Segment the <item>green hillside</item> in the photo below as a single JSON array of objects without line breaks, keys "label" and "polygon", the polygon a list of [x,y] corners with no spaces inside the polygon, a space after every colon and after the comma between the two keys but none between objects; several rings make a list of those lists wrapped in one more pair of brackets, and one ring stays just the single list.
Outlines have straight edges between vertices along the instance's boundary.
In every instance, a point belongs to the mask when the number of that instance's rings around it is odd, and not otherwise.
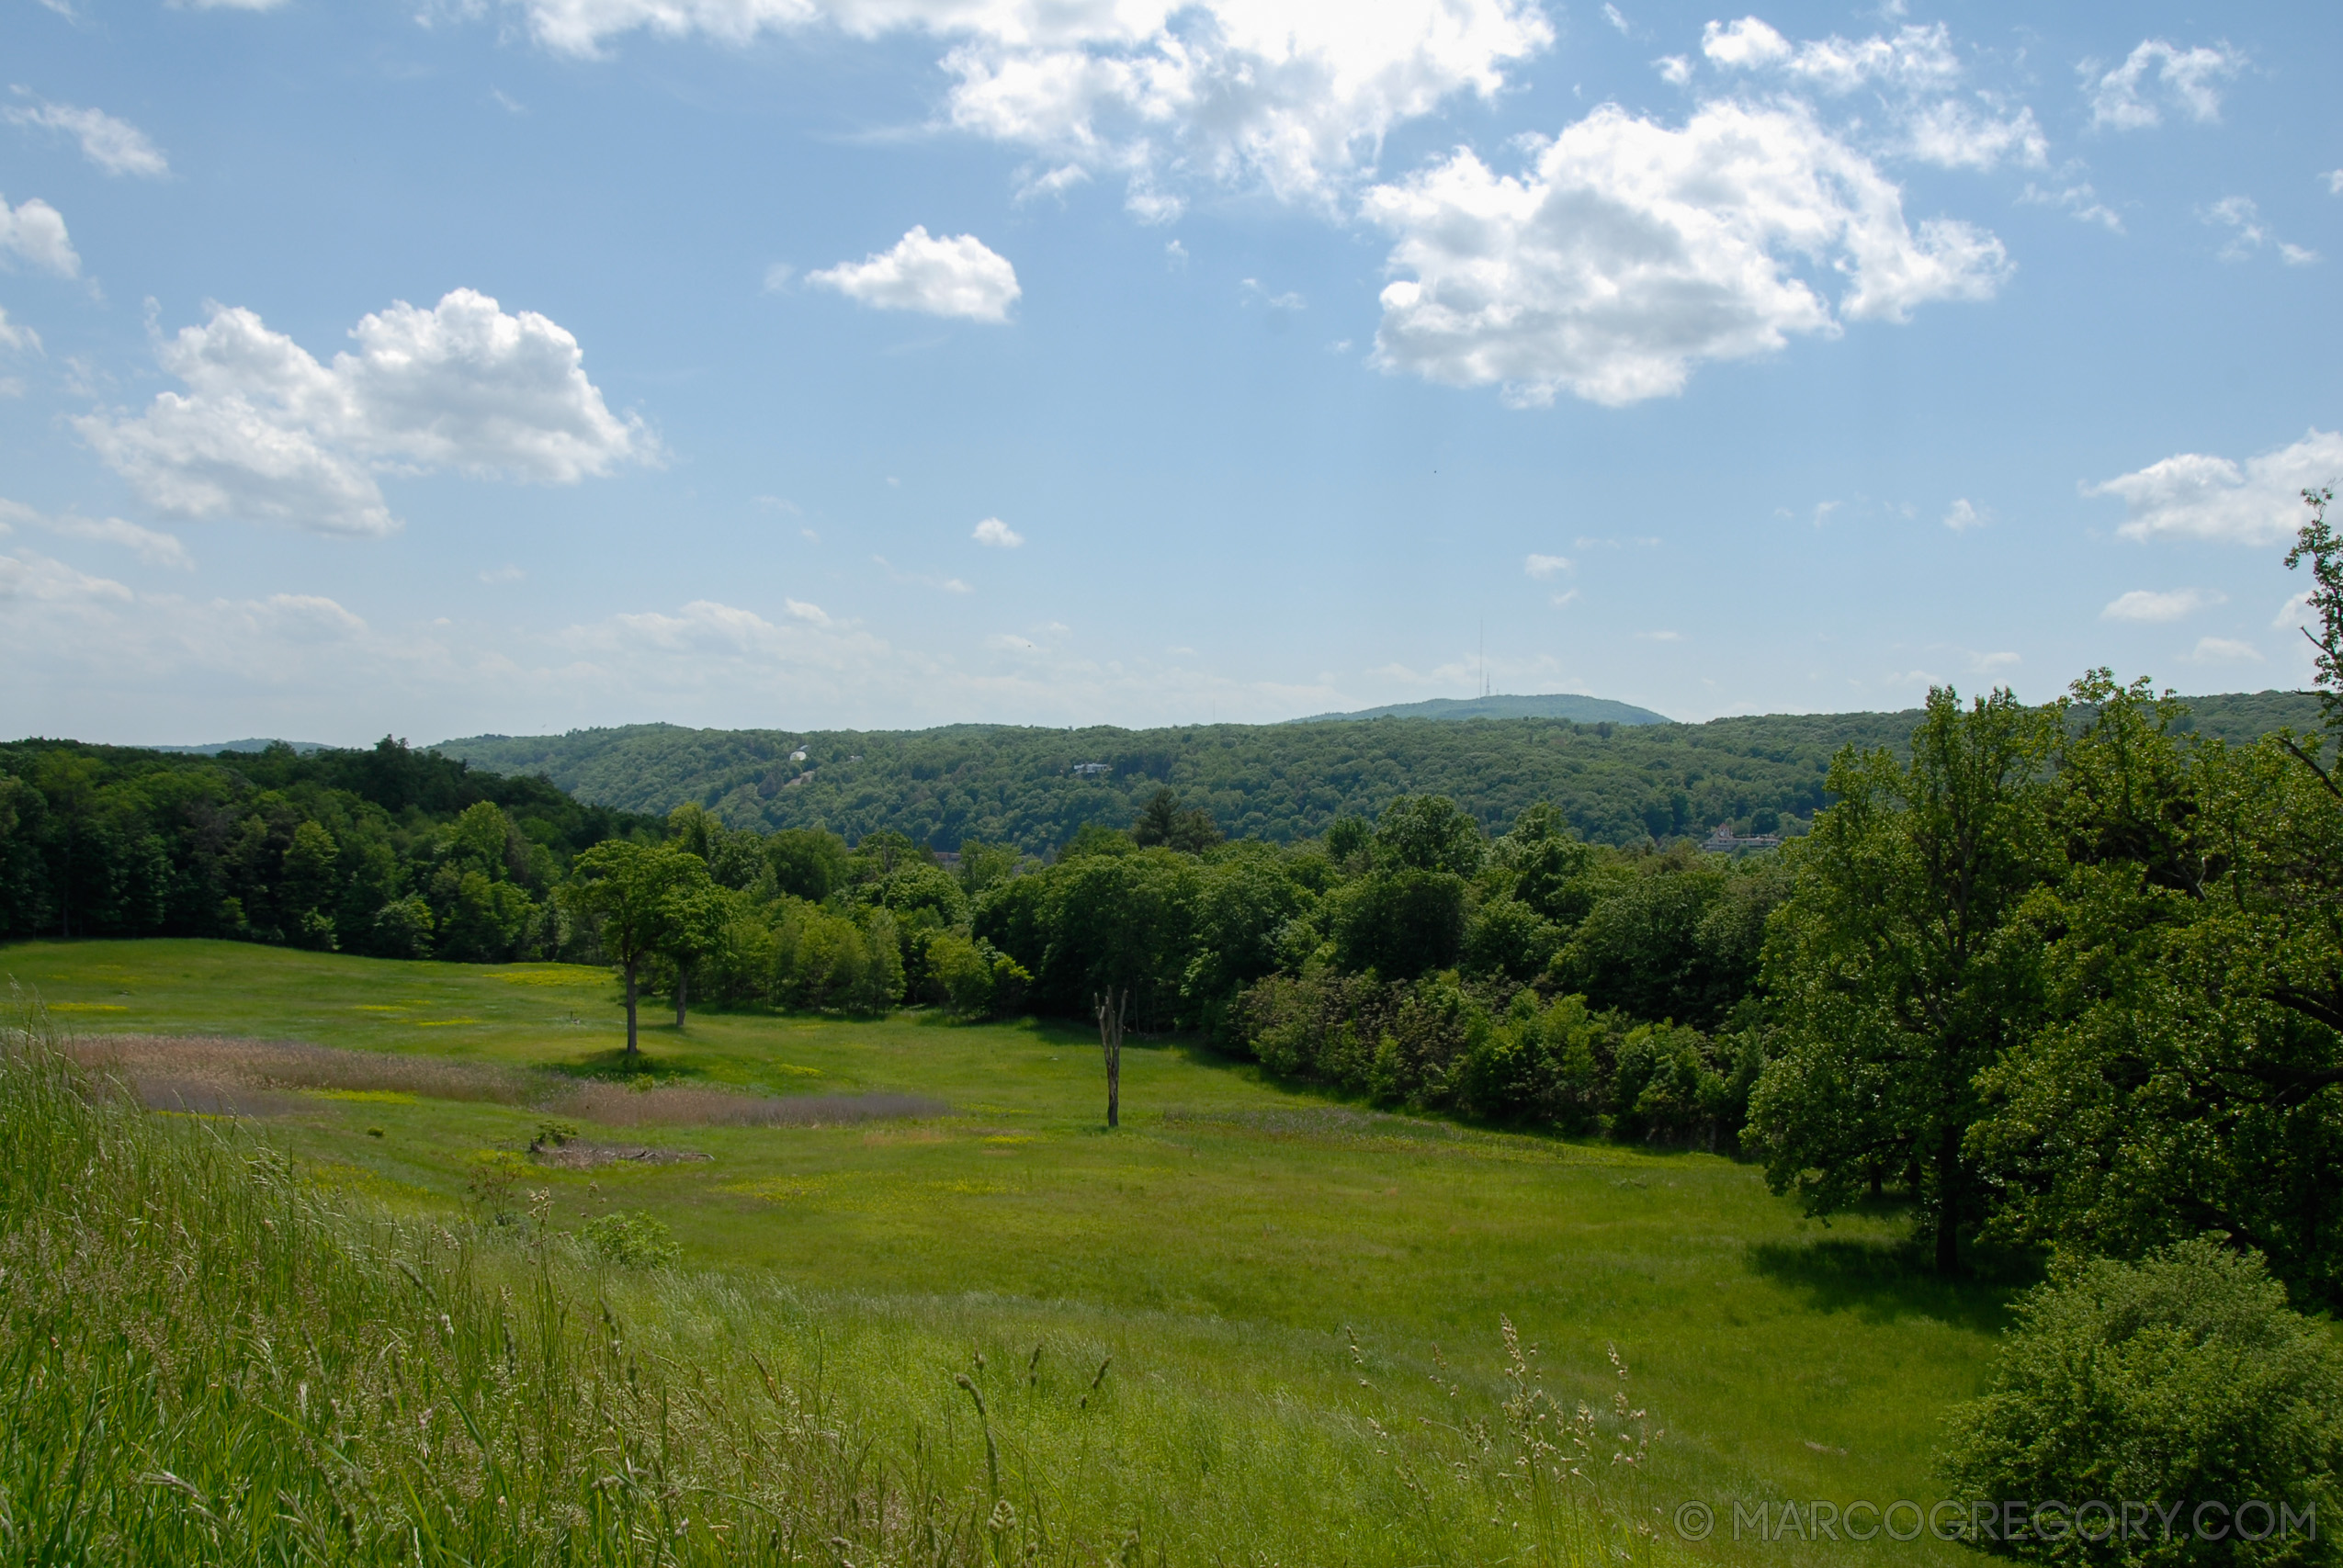
[{"label": "green hillside", "polygon": [[[1916,717],[1910,712],[1739,716],[1697,724],[1581,724],[1561,718],[1336,720],[1271,726],[1202,726],[1147,730],[957,726],[921,731],[696,730],[661,724],[581,730],[556,737],[483,736],[440,742],[441,752],[502,773],[540,773],[588,803],[657,814],[696,801],[738,828],[825,828],[851,840],[885,829],[949,850],[967,839],[1013,842],[1036,853],[1064,842],[1086,823],[1127,826],[1149,795],[1168,784],[1232,835],[1284,841],[1317,835],[1341,814],[1371,815],[1403,793],[1444,793],[1493,829],[1537,800],[1552,800],[1585,839],[1613,844],[1705,834],[1719,823],[1762,830],[1778,818],[1793,830],[1821,806],[1828,760],[1842,745],[1901,747]],[[2233,740],[2317,722],[2316,700],[2306,694],[2268,693],[2190,698],[2199,729]]]},{"label": "green hillside", "polygon": [[1583,724],[1606,723],[1631,725],[1672,723],[1666,715],[1617,701],[1573,694],[1498,694],[1468,699],[1441,698],[1341,713],[1321,713],[1291,722],[1302,723],[1398,717],[1411,717],[1454,720],[1472,718],[1562,718]]}]

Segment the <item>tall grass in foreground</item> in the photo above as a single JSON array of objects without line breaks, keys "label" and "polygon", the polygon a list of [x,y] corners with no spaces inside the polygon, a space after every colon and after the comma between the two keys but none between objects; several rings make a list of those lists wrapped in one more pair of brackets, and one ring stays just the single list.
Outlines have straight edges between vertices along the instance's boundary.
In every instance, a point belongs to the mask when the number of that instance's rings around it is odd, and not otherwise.
[{"label": "tall grass in foreground", "polygon": [[1031,1354],[1002,1352],[1020,1321],[1012,1303],[943,1327],[716,1279],[599,1270],[542,1222],[496,1230],[398,1223],[320,1190],[232,1122],[151,1115],[72,1063],[36,1010],[0,1036],[0,1556],[10,1562],[681,1564],[1576,1563],[1650,1560],[1663,1549],[1637,1496],[1641,1413],[1567,1407],[1545,1396],[1509,1329],[1509,1398],[1445,1427],[1379,1417],[1367,1357],[1352,1348],[1361,1394],[1342,1406],[1290,1391],[1185,1390],[1107,1362],[1080,1334],[1037,1337]]}]

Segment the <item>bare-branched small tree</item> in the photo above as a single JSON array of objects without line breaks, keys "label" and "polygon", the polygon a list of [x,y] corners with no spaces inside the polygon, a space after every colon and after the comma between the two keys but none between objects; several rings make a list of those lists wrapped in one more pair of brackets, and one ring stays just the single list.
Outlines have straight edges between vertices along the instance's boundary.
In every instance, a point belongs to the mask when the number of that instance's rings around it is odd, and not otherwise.
[{"label": "bare-branched small tree", "polygon": [[1120,1054],[1129,998],[1127,988],[1118,994],[1111,989],[1104,995],[1094,998],[1107,1076],[1107,1125],[1111,1129],[1119,1126],[1119,1083]]}]

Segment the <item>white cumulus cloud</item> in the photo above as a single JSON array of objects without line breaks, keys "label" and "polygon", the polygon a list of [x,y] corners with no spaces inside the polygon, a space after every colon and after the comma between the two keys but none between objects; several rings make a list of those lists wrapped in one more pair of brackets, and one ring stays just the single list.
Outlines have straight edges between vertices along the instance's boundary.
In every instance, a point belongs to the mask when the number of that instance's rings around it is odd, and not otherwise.
[{"label": "white cumulus cloud", "polygon": [[2240,463],[2222,457],[2182,453],[2083,490],[2087,496],[2108,495],[2125,502],[2128,516],[2117,532],[2134,540],[2170,536],[2258,546],[2289,542],[2307,515],[2300,492],[2343,480],[2343,434],[2312,430],[2302,440]]},{"label": "white cumulus cloud", "polygon": [[71,243],[64,221],[55,209],[39,198],[29,198],[13,209],[0,196],[0,263],[13,257],[37,268],[67,277],[77,276],[81,262]]},{"label": "white cumulus cloud", "polygon": [[2124,130],[2152,128],[2160,124],[2166,108],[2176,108],[2201,123],[2217,122],[2220,109],[2219,85],[2236,74],[2245,59],[2224,45],[2179,48],[2159,38],[2140,42],[2121,64],[2102,72],[2098,62],[2086,62],[2080,68],[2092,112],[2091,126]]},{"label": "white cumulus cloud", "polygon": [[1525,570],[1528,575],[1536,579],[1544,579],[1571,568],[1572,562],[1567,558],[1556,555],[1532,553],[1526,557]]},{"label": "white cumulus cloud", "polygon": [[[1376,363],[1454,386],[1502,383],[1515,403],[1545,403],[1559,390],[1613,406],[1680,391],[1696,362],[1748,357],[1779,349],[1792,334],[1834,334],[1842,319],[1900,321],[1929,301],[1989,299],[2010,267],[1994,235],[1956,220],[1906,221],[1898,186],[1801,105],[1705,104],[1679,130],[1604,105],[1537,150],[1524,174],[1498,175],[1467,150],[1407,180],[1368,191],[1364,214],[1399,237],[1387,265],[1399,277],[1383,290]],[[1826,276],[1841,284],[1836,307],[1817,290]]]},{"label": "white cumulus cloud", "polygon": [[17,94],[30,101],[0,111],[10,123],[61,131],[76,139],[85,158],[109,175],[160,178],[169,174],[167,159],[137,127],[98,109],[51,103],[17,89]]},{"label": "white cumulus cloud", "polygon": [[861,303],[881,309],[915,310],[940,316],[993,322],[1002,322],[1022,293],[1012,264],[971,235],[931,237],[923,226],[915,226],[890,250],[808,275],[808,283],[832,288]]},{"label": "white cumulus cloud", "polygon": [[972,536],[976,542],[990,547],[1003,548],[1016,548],[1024,542],[1024,537],[997,517],[987,517],[979,522],[973,530]]},{"label": "white cumulus cloud", "polygon": [[2200,608],[2224,602],[2224,595],[2191,588],[2173,591],[2135,590],[2125,592],[2107,604],[2100,613],[2103,619],[2138,622],[2159,623],[2181,619]]},{"label": "white cumulus cloud", "polygon": [[1872,84],[1913,90],[1949,87],[1960,78],[1962,69],[1944,25],[1904,27],[1893,39],[1878,35],[1854,41],[1835,36],[1795,45],[1761,19],[1750,16],[1729,24],[1711,21],[1703,30],[1703,52],[1712,63],[1732,70],[1779,70],[1819,90],[1840,95]]},{"label": "white cumulus cloud", "polygon": [[157,357],[189,390],[161,393],[143,412],[101,412],[74,421],[85,438],[158,512],[186,519],[233,515],[337,535],[382,535],[399,527],[378,485],[379,474],[441,471],[568,484],[657,454],[656,443],[639,419],[615,417],[585,374],[575,337],[537,312],[505,313],[492,297],[457,288],[428,310],[402,302],[362,319],[351,333],[358,346],[323,364],[248,309],[214,307],[209,320],[161,343]]},{"label": "white cumulus cloud", "polygon": [[1703,31],[1703,54],[1724,71],[1769,74],[1794,88],[1836,98],[1867,87],[1879,96],[1887,119],[1898,129],[1886,146],[1897,155],[1949,168],[1989,169],[2007,160],[2038,166],[2046,161],[2046,141],[2029,107],[2010,108],[1993,94],[1959,92],[1964,71],[1945,25],[1903,27],[1895,35],[1850,39],[1837,36],[1794,44],[1760,18],[1748,17],[1729,24],[1711,21]]},{"label": "white cumulus cloud", "polygon": [[1380,0],[1371,6],[1338,6],[1313,0],[525,0],[531,28],[538,40],[559,51],[589,55],[633,29],[744,43],[764,31],[827,28],[865,39],[895,32],[923,33],[942,47],[949,122],[966,131],[1030,149],[1055,164],[1124,174],[1136,214],[1158,221],[1178,215],[1183,199],[1170,186],[1190,178],[1257,182],[1286,199],[1322,199],[1375,155],[1387,132],[1462,92],[1490,97],[1505,85],[1505,69],[1549,45],[1555,32],[1534,0]]},{"label": "white cumulus cloud", "polygon": [[2264,660],[2264,655],[2251,644],[2240,640],[2208,636],[2200,639],[2188,658],[2193,663],[2211,663],[2258,662]]},{"label": "white cumulus cloud", "polygon": [[1942,520],[1943,525],[1956,532],[1963,532],[1984,525],[1991,520],[1990,511],[1976,506],[1965,498],[1953,501]]}]

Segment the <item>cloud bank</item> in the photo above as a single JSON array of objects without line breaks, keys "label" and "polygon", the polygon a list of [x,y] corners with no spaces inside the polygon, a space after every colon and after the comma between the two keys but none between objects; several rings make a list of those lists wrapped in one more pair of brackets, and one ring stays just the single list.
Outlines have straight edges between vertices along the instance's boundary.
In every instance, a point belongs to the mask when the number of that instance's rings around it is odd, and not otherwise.
[{"label": "cloud bank", "polygon": [[1506,84],[1505,69],[1550,45],[1555,32],[1534,0],[1380,0],[1373,6],[1338,6],[1305,0],[526,0],[529,27],[541,44],[559,52],[591,56],[634,30],[744,44],[762,33],[822,28],[866,39],[903,31],[926,35],[944,47],[940,66],[951,81],[944,114],[956,129],[1045,154],[1056,165],[1125,175],[1133,210],[1156,220],[1178,213],[1183,180],[1259,184],[1285,200],[1326,201],[1375,157],[1387,132],[1461,93],[1490,97]]}]

